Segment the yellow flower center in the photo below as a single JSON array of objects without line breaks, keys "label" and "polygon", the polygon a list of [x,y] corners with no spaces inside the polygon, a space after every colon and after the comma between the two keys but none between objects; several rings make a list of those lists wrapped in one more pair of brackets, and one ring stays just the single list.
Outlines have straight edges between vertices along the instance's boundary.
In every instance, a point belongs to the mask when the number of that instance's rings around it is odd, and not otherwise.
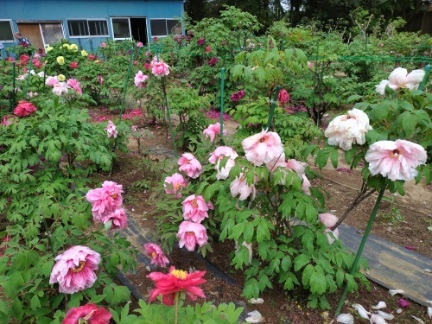
[{"label": "yellow flower center", "polygon": [[116,195],[118,194],[114,193],[109,196],[114,199],[118,196]]},{"label": "yellow flower center", "polygon": [[199,207],[198,206],[196,199],[195,201],[194,199],[191,203],[191,205],[195,208]]},{"label": "yellow flower center", "polygon": [[182,280],[186,279],[187,275],[187,272],[183,270],[174,270],[170,272],[172,273],[171,274],[177,278]]},{"label": "yellow flower center", "polygon": [[177,190],[181,187],[181,184],[180,183],[176,183],[174,186],[174,189]]},{"label": "yellow flower center", "polygon": [[76,267],[71,269],[72,272],[76,273],[82,271],[85,266],[85,261],[80,261],[79,265]]},{"label": "yellow flower center", "polygon": [[157,254],[154,252],[152,252],[151,255],[152,258],[155,258]]}]

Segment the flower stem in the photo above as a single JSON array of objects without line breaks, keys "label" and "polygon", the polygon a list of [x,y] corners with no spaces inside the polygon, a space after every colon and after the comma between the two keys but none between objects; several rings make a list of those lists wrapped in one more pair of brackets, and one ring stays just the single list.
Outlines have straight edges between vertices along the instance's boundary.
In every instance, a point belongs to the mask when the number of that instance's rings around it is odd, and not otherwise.
[{"label": "flower stem", "polygon": [[[378,212],[378,209],[383,196],[385,191],[387,187],[386,183],[384,183],[381,188],[371,215],[363,236],[353,263],[350,271],[350,275],[353,274],[358,264],[366,242],[372,226],[372,224]],[[346,285],[338,304],[335,314],[335,317],[338,316],[344,303],[348,289],[348,285]]]},{"label": "flower stem", "polygon": [[176,292],[175,295],[175,322],[173,323],[178,324],[178,314],[179,298],[179,292]]}]

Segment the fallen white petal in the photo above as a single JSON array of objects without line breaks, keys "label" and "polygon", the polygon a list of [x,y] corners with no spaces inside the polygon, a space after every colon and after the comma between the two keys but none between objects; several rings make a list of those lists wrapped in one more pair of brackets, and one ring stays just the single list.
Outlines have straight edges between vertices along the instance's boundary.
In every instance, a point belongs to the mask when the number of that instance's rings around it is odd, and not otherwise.
[{"label": "fallen white petal", "polygon": [[253,311],[248,313],[249,317],[248,317],[244,320],[249,323],[261,323],[263,320],[263,318],[261,314],[256,310]]},{"label": "fallen white petal", "polygon": [[394,315],[393,315],[389,313],[384,312],[379,310],[377,313],[382,317],[387,320],[392,320],[394,319]]},{"label": "fallen white petal", "polygon": [[427,309],[427,313],[429,318],[432,319],[432,307],[428,307]]},{"label": "fallen white petal", "polygon": [[252,298],[249,301],[248,299],[248,303],[253,304],[263,304],[264,302],[265,301],[261,298],[256,298],[258,299]]},{"label": "fallen white petal", "polygon": [[402,313],[402,309],[400,308],[399,307],[396,311],[397,314],[401,314]]},{"label": "fallen white petal", "polygon": [[391,289],[390,288],[389,293],[393,296],[397,294],[405,295],[403,294],[405,294],[404,290],[400,289]]},{"label": "fallen white petal", "polygon": [[354,319],[353,315],[349,314],[341,314],[338,316],[336,321],[339,323],[350,324],[354,324]]},{"label": "fallen white petal", "polygon": [[387,307],[386,303],[383,301],[379,301],[377,305],[376,306],[372,306],[372,309],[382,309]]},{"label": "fallen white petal", "polygon": [[432,273],[432,270],[431,270],[427,268],[425,268],[424,271],[430,273]]},{"label": "fallen white petal", "polygon": [[425,324],[425,322],[419,318],[418,318],[415,316],[411,315],[411,317],[415,319],[418,323],[423,324]]},{"label": "fallen white petal", "polygon": [[370,323],[379,324],[387,324],[386,320],[384,318],[377,314],[372,314],[370,318]]},{"label": "fallen white petal", "polygon": [[369,318],[370,313],[369,312],[365,310],[363,306],[359,304],[353,304],[352,307],[356,309],[361,317],[366,319],[370,319]]}]

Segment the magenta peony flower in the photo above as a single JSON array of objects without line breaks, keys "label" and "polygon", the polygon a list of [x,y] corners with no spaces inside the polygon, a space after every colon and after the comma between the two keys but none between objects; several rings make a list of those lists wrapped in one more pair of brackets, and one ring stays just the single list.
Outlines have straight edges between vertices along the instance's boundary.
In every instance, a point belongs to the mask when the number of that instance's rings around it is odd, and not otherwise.
[{"label": "magenta peony flower", "polygon": [[144,46],[142,42],[137,42],[136,45],[138,47],[143,47]]},{"label": "magenta peony flower", "polygon": [[355,108],[348,111],[346,115],[339,116],[333,119],[325,131],[325,135],[328,139],[328,144],[338,146],[345,151],[350,150],[353,144],[357,144],[361,145],[365,143],[365,134],[373,128],[369,124],[369,118],[364,112]]},{"label": "magenta peony flower", "polygon": [[117,209],[113,212],[105,215],[102,219],[102,223],[106,224],[107,222],[111,221],[111,229],[122,229],[127,228],[128,224],[127,216],[125,210],[122,208],[118,208],[120,209]]},{"label": "magenta peony flower", "polygon": [[161,60],[157,61],[157,60],[155,57],[151,62],[150,64],[152,68],[152,74],[156,76],[166,76],[170,73],[169,68],[169,66]]},{"label": "magenta peony flower", "polygon": [[205,218],[208,218],[208,210],[213,209],[214,208],[211,202],[206,203],[204,199],[201,195],[195,196],[197,195],[191,195],[185,199],[182,203],[183,216],[186,221],[192,221],[197,223],[201,223]]},{"label": "magenta peony flower", "polygon": [[425,164],[427,159],[427,153],[423,147],[415,143],[399,139],[395,141],[380,141],[371,145],[365,156],[365,160],[369,163],[369,169],[372,175],[380,174],[385,177],[388,177],[391,181],[399,180],[403,180],[405,181],[413,179],[418,173],[416,167],[422,164]]},{"label": "magenta peony flower", "polygon": [[30,102],[28,102],[24,100],[20,100],[14,110],[14,114],[19,117],[23,117],[28,116],[35,112],[38,109]]},{"label": "magenta peony flower", "polygon": [[240,194],[239,200],[245,200],[251,195],[252,195],[252,199],[254,199],[256,195],[256,189],[254,185],[255,184],[248,185],[244,174],[240,173],[239,177],[235,177],[237,178],[231,182],[230,187],[230,191],[232,196],[235,197]]},{"label": "magenta peony flower", "polygon": [[[338,218],[334,215],[330,213],[321,213],[320,215],[319,213],[319,218],[320,222],[327,228],[323,231],[326,233],[328,240],[329,244],[332,244],[339,236],[339,231],[337,227],[333,232],[331,228],[337,224]],[[329,234],[332,233],[333,235]]]},{"label": "magenta peony flower", "polygon": [[264,163],[270,162],[272,160],[280,156],[283,152],[283,148],[280,137],[277,133],[273,132],[268,132],[264,129],[262,132],[254,135],[247,138],[242,141],[242,145],[245,152],[245,156],[248,161],[252,162],[255,166],[260,166]]},{"label": "magenta peony flower", "polygon": [[74,90],[80,95],[82,95],[82,91],[81,87],[80,82],[73,78],[71,78],[67,80],[67,85],[68,87],[73,89]]},{"label": "magenta peony flower", "polygon": [[[238,155],[231,147],[225,146],[218,146],[215,151],[211,153],[209,160],[210,163],[215,164],[216,169],[218,172],[216,176],[218,180],[224,179],[228,178],[230,171],[235,165],[235,159]],[[229,157],[224,167],[221,168],[220,165],[221,161],[226,157]]]},{"label": "magenta peony flower", "polygon": [[[211,142],[213,142],[215,138],[216,135],[220,135],[220,123],[210,124],[204,131],[203,129],[203,134],[207,137],[209,137]],[[226,131],[224,131],[224,136],[226,133]]]},{"label": "magenta peony flower", "polygon": [[106,181],[102,184],[102,188],[93,189],[88,191],[86,195],[86,199],[92,204],[92,210],[93,218],[98,221],[102,221],[104,217],[111,213],[112,213],[122,205],[122,198],[121,194],[123,193],[122,187],[123,186],[111,181]]},{"label": "magenta peony flower", "polygon": [[197,44],[201,46],[204,45],[205,41],[205,39],[204,38],[200,38],[197,40]]},{"label": "magenta peony flower", "polygon": [[91,324],[109,324],[112,317],[111,313],[104,308],[100,307],[94,304],[90,303],[76,308],[71,308],[67,313],[62,323],[63,324],[78,324],[82,323]]},{"label": "magenta peony flower", "polygon": [[77,68],[79,63],[74,61],[75,62],[71,62],[69,66],[72,70],[73,69]]},{"label": "magenta peony flower", "polygon": [[179,230],[177,236],[179,239],[179,246],[181,249],[184,245],[188,251],[194,251],[197,244],[201,247],[206,244],[208,239],[206,231],[206,228],[202,225],[198,223],[186,221],[184,221],[179,225]]},{"label": "magenta peony flower", "polygon": [[216,57],[212,57],[208,62],[209,66],[213,67],[217,64],[218,60],[218,58]]},{"label": "magenta peony flower", "polygon": [[138,88],[142,88],[146,86],[146,82],[149,77],[141,72],[143,71],[138,71],[134,78],[134,83]]},{"label": "magenta peony flower", "polygon": [[175,173],[170,177],[166,177],[164,183],[164,187],[167,194],[175,194],[176,196],[174,197],[179,198],[182,196],[181,191],[183,187],[184,189],[187,185],[187,182],[181,174],[177,173]]},{"label": "magenta peony flower", "polygon": [[283,90],[280,90],[278,97],[278,101],[282,104],[283,104],[287,103],[290,99],[290,95],[288,93],[285,89],[281,89]]},{"label": "magenta peony flower", "polygon": [[170,263],[168,258],[165,255],[163,251],[159,245],[152,243],[147,243],[143,245],[147,256],[151,259],[151,264],[162,267],[165,267]]},{"label": "magenta peony flower", "polygon": [[202,166],[198,160],[197,160],[193,154],[189,153],[185,153],[184,152],[178,161],[179,169],[179,170],[184,172],[190,177],[194,179],[199,177],[202,172]]},{"label": "magenta peony flower", "polygon": [[102,85],[104,80],[103,79],[102,75],[99,75],[97,76],[99,84]]},{"label": "magenta peony flower", "polygon": [[59,283],[59,292],[63,293],[70,294],[92,287],[97,278],[97,277],[94,271],[98,269],[98,265],[100,262],[101,258],[100,254],[85,246],[78,246],[80,245],[72,247],[56,257],[55,260],[56,262],[52,270],[49,282],[50,284]]},{"label": "magenta peony flower", "polygon": [[401,88],[407,88],[411,90],[417,89],[419,85],[422,81],[425,75],[425,71],[422,69],[414,70],[408,74],[407,69],[399,67],[389,74],[389,80],[382,80],[380,84],[376,86],[376,91],[383,95],[385,94],[385,90],[386,86],[388,86],[395,91]]},{"label": "magenta peony flower", "polygon": [[110,120],[109,119],[106,129],[108,138],[115,137],[113,138],[117,138],[118,134],[115,124]]}]

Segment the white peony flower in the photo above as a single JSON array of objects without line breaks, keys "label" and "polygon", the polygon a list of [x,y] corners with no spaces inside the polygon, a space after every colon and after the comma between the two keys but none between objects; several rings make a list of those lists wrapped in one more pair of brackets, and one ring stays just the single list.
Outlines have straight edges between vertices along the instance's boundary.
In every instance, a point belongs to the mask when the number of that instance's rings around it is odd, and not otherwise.
[{"label": "white peony flower", "polygon": [[417,89],[419,85],[422,81],[425,75],[425,71],[421,69],[414,70],[409,73],[405,68],[398,67],[390,74],[388,80],[382,80],[379,85],[376,86],[376,91],[383,95],[385,94],[385,90],[386,86],[388,86],[395,91],[401,88],[407,88],[411,90]]}]

